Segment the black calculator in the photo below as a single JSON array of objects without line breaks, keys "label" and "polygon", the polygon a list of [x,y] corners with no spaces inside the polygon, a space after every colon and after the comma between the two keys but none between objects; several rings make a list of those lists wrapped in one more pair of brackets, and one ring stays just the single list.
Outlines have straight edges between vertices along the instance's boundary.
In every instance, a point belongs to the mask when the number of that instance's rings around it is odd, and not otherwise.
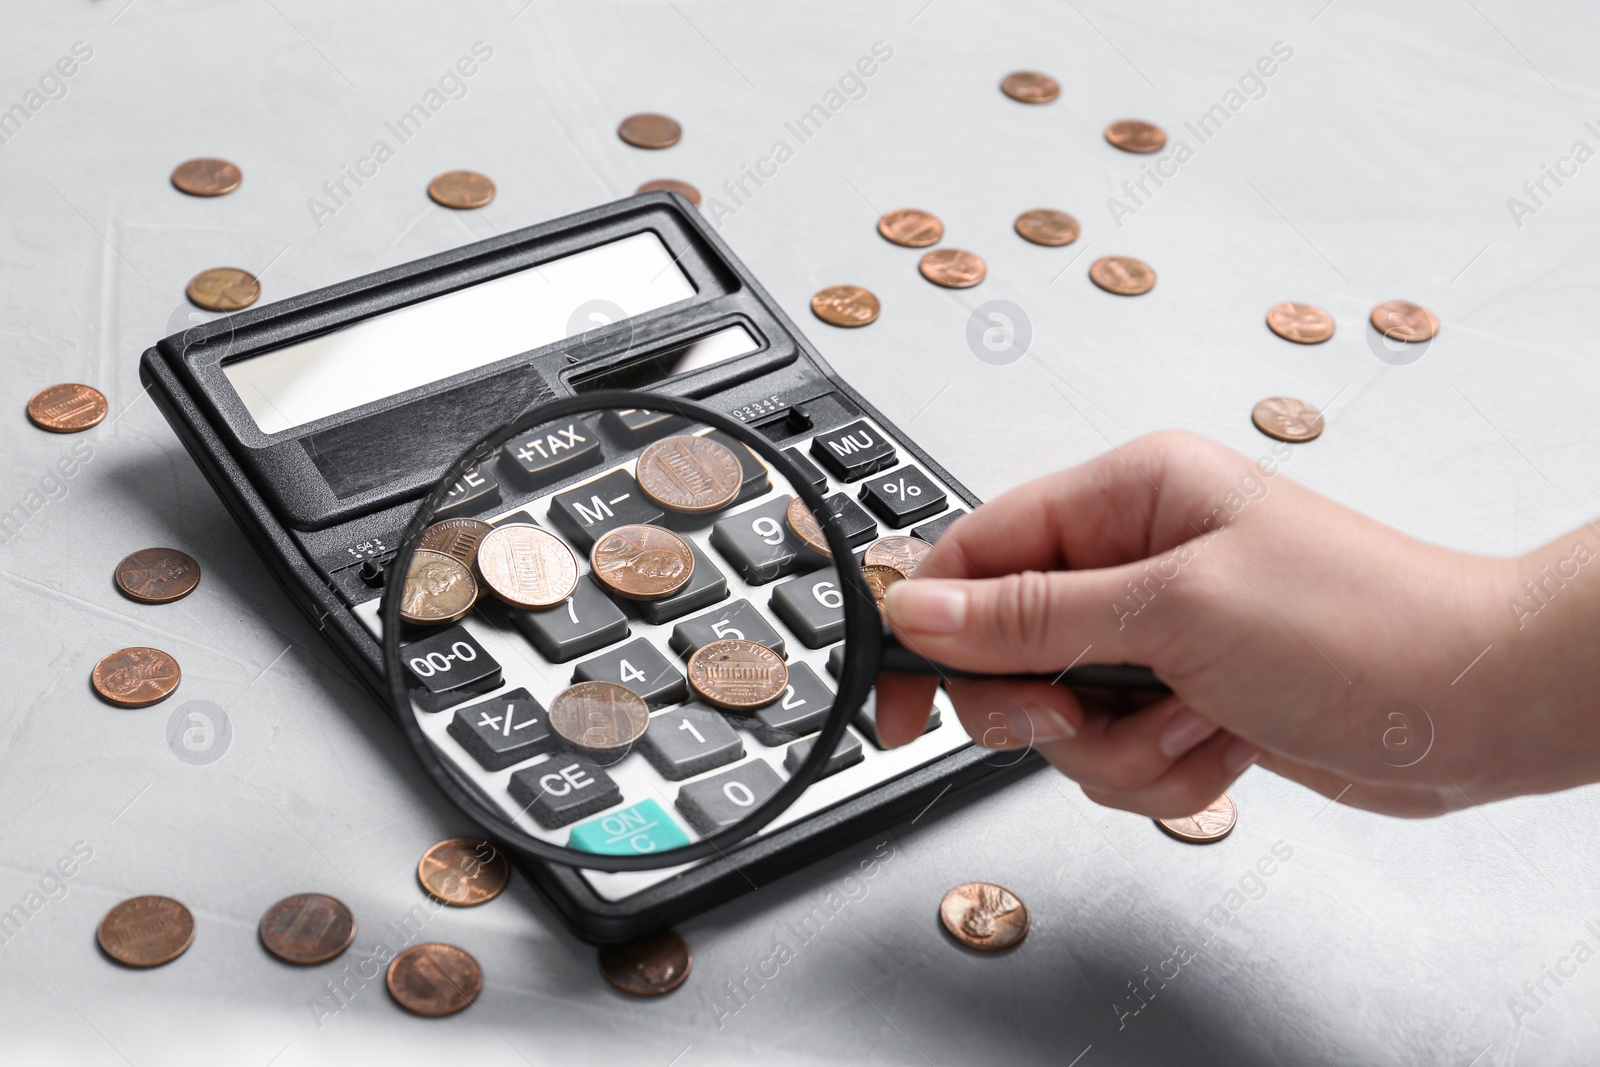
[{"label": "black calculator", "polygon": [[[218,320],[162,340],[143,354],[140,375],[170,423],[293,600],[387,707],[377,616],[386,568],[420,502],[464,449],[528,406],[603,388],[692,398],[755,428],[785,450],[827,498],[858,548],[883,535],[909,533],[930,543],[977,501],[834,373],[699,214],[677,193],[647,193]],[[691,581],[665,600],[623,601],[586,573],[564,603],[540,612],[485,601],[461,621],[403,637],[416,719],[449,768],[531,833],[590,852],[644,853],[703,839],[773,793],[806,756],[832,701],[844,627],[837,576],[784,522],[789,499],[754,452],[724,434],[739,458],[743,477],[734,502],[680,530],[695,555]],[[789,810],[723,858],[661,870],[603,872],[554,864],[510,850],[578,935],[596,943],[623,941],[698,913],[920,811],[946,792],[994,780],[1020,762],[973,747],[940,691],[927,732],[897,750],[880,747],[870,698],[818,779]],[[674,427],[666,406],[570,420],[521,435],[456,482],[439,517],[536,524],[563,538],[580,561],[608,529],[662,518],[632,473],[640,449]],[[627,757],[604,764],[557,744],[543,713],[550,694],[575,681],[619,681],[647,699],[651,722]],[[706,642],[748,637],[785,657],[790,682],[782,698],[749,715],[731,715],[699,703],[685,683],[685,660]]]}]

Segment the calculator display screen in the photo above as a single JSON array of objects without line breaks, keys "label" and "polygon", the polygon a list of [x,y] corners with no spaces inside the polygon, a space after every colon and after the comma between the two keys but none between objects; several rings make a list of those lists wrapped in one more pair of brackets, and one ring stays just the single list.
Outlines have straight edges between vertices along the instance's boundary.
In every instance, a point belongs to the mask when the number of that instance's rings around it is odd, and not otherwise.
[{"label": "calculator display screen", "polygon": [[469,371],[588,330],[617,317],[641,314],[694,296],[694,287],[657,235],[649,231],[387,312],[302,342],[223,365],[223,372],[262,432],[273,434]]}]

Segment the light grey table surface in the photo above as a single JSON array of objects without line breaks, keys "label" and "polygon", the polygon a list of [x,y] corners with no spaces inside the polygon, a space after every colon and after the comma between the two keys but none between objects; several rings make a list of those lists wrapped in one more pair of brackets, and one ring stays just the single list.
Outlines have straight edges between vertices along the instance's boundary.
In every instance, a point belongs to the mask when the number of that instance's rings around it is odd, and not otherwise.
[{"label": "light grey table surface", "polygon": [[[0,148],[0,348],[8,410],[0,504],[29,514],[0,552],[6,694],[0,704],[0,910],[23,908],[0,946],[0,1061],[90,1064],[530,1063],[1259,1064],[1592,1064],[1600,968],[1582,965],[1536,1005],[1523,990],[1582,942],[1600,948],[1593,789],[1405,823],[1348,810],[1258,770],[1236,785],[1240,827],[1220,846],[1184,847],[1136,816],[1092,806],[1066,778],[1038,772],[968,805],[950,803],[680,927],[695,951],[694,976],[675,996],[644,1003],[619,997],[523,879],[490,906],[432,915],[423,936],[469,948],[488,976],[476,1009],[444,1021],[406,1016],[372,980],[331,1017],[311,1007],[338,968],[289,969],[261,952],[255,926],[266,905],[295,890],[322,889],[348,901],[361,924],[354,961],[421,900],[413,869],[427,844],[470,827],[419,775],[396,732],[277,588],[137,382],[140,351],[189,320],[183,285],[200,268],[235,264],[262,273],[268,301],[620,197],[649,177],[682,177],[722,200],[720,231],[841,373],[983,496],[1161,427],[1186,427],[1257,455],[1269,444],[1248,422],[1258,398],[1289,393],[1327,406],[1328,428],[1284,473],[1419,537],[1486,554],[1524,551],[1596,515],[1596,361],[1586,334],[1600,276],[1594,249],[1600,162],[1588,163],[1517,220],[1506,201],[1582,141],[1600,149],[1594,11],[1577,5],[1296,0],[1219,5],[945,0],[772,4],[747,1],[319,4],[301,0],[13,0],[0,15],[0,109],[19,103],[79,40],[93,55]],[[200,929],[186,956],[151,973],[111,966],[93,944],[98,918],[120,898],[155,891],[185,900]],[[960,952],[936,929],[935,906],[946,888],[972,878],[1014,888],[1034,915],[1026,944],[1000,959]],[[937,290],[872,229],[879,211],[907,204],[936,211],[952,244],[985,256],[989,279],[972,291]],[[480,40],[493,56],[320,227],[308,205]],[[105,651],[148,642],[174,653],[185,674],[177,697],[150,710],[118,711],[93,698],[87,674]],[[1124,115],[1154,119],[1194,151],[1172,179],[1119,221],[1106,203],[1148,161],[1107,147],[1100,130]],[[155,543],[186,547],[204,564],[201,589],[175,606],[141,607],[118,597],[110,573],[123,553]],[[1365,312],[1389,296],[1430,305],[1445,329],[1420,361],[1399,367],[1375,358]],[[77,379],[104,390],[114,417],[79,439],[40,433],[21,414],[37,387]],[[1013,300],[1032,322],[1031,350],[1007,367],[981,362],[965,342],[969,313],[986,299]],[[223,707],[233,735],[221,760],[193,767],[168,749],[168,715],[194,699]],[[842,332],[811,319],[810,293],[843,281],[873,288],[885,311],[871,328]],[[1303,350],[1266,332],[1264,310],[1286,298],[1319,303],[1339,321],[1332,343]],[[893,54],[805,145],[785,130],[881,40]],[[219,201],[181,197],[167,182],[179,160],[215,153],[242,165],[243,188]],[[1293,53],[1205,144],[1186,129],[1281,40]],[[1122,301],[1090,286],[1087,263],[1111,251],[1144,257],[1161,275],[1149,297]],[[481,213],[448,213],[423,195],[430,176],[460,166],[491,174],[500,193]],[[1085,233],[1067,249],[1031,247],[1010,232],[1016,213],[1043,204],[1075,212]],[[677,148],[650,154],[619,142],[617,121],[642,109],[675,115],[687,130]],[[1206,939],[1205,915],[1221,904],[1231,920],[1135,1015],[1129,986]],[[795,954],[735,1015],[711,1008],[782,937]],[[1001,96],[998,79],[1020,67],[1054,73],[1062,100],[1032,109]],[[795,150],[774,177],[737,203],[720,189],[784,140]],[[838,913],[803,946],[785,931],[831,899]],[[69,481],[47,481],[59,457],[86,440],[94,454]],[[848,878],[881,843],[893,857],[869,883]],[[61,883],[43,874],[75,848],[93,855]],[[1264,879],[1250,872],[1275,849],[1293,854]]]}]

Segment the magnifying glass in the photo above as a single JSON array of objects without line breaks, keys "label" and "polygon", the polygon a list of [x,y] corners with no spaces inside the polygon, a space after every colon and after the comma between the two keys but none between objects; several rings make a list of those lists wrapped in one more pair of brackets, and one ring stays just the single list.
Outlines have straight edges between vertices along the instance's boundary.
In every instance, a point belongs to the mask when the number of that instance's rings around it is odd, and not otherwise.
[{"label": "magnifying glass", "polygon": [[[844,524],[807,473],[763,432],[696,401],[643,391],[605,389],[534,405],[463,452],[420,504],[387,571],[380,612],[386,681],[396,718],[431,778],[494,838],[549,862],[602,871],[652,870],[717,857],[772,823],[818,780],[881,672],[972,676],[928,662],[887,635],[878,601],[902,570],[857,559]],[[694,739],[705,745],[718,716],[737,726],[794,697],[789,666],[803,659],[834,677],[831,703],[798,765],[774,751],[745,751],[751,773],[728,782],[720,809],[672,826],[645,851],[612,848],[590,825],[622,806],[667,814],[675,781],[697,777],[692,751],[667,774],[659,765]],[[718,522],[758,507],[766,517],[751,526],[763,545],[778,546],[768,562],[749,562],[733,578],[755,588],[781,573],[832,572],[821,601],[840,640],[829,649],[789,648],[767,622],[767,644],[733,625],[687,635],[677,624],[737,595],[711,579],[727,564],[713,553]],[[1084,664],[1045,679],[1070,687],[1167,692],[1147,667]],[[501,490],[492,506],[477,506],[472,498],[488,471]]]}]

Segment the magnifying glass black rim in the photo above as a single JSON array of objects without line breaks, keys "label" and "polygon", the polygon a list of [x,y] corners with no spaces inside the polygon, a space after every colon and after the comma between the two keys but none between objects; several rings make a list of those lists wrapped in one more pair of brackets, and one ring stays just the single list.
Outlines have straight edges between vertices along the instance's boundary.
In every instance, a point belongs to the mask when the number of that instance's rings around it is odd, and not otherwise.
[{"label": "magnifying glass black rim", "polygon": [[[383,662],[391,706],[411,746],[434,783],[501,843],[561,865],[610,872],[661,869],[719,856],[781,815],[818,777],[843,735],[847,722],[864,703],[875,680],[882,646],[882,623],[874,599],[866,588],[839,521],[830,517],[824,498],[792,459],[757,429],[693,400],[636,390],[599,390],[534,405],[464,451],[421,504],[406,529],[401,546],[388,567],[380,610]],[[490,808],[488,801],[460,780],[423,731],[412,707],[400,657],[399,591],[424,531],[431,523],[454,478],[493,459],[494,449],[513,435],[570,416],[622,409],[669,411],[727,433],[748,446],[786,478],[799,497],[819,517],[838,573],[845,627],[845,665],[832,708],[805,761],[769,799],[736,824],[690,845],[647,855],[615,855],[585,852],[535,837]]]}]

